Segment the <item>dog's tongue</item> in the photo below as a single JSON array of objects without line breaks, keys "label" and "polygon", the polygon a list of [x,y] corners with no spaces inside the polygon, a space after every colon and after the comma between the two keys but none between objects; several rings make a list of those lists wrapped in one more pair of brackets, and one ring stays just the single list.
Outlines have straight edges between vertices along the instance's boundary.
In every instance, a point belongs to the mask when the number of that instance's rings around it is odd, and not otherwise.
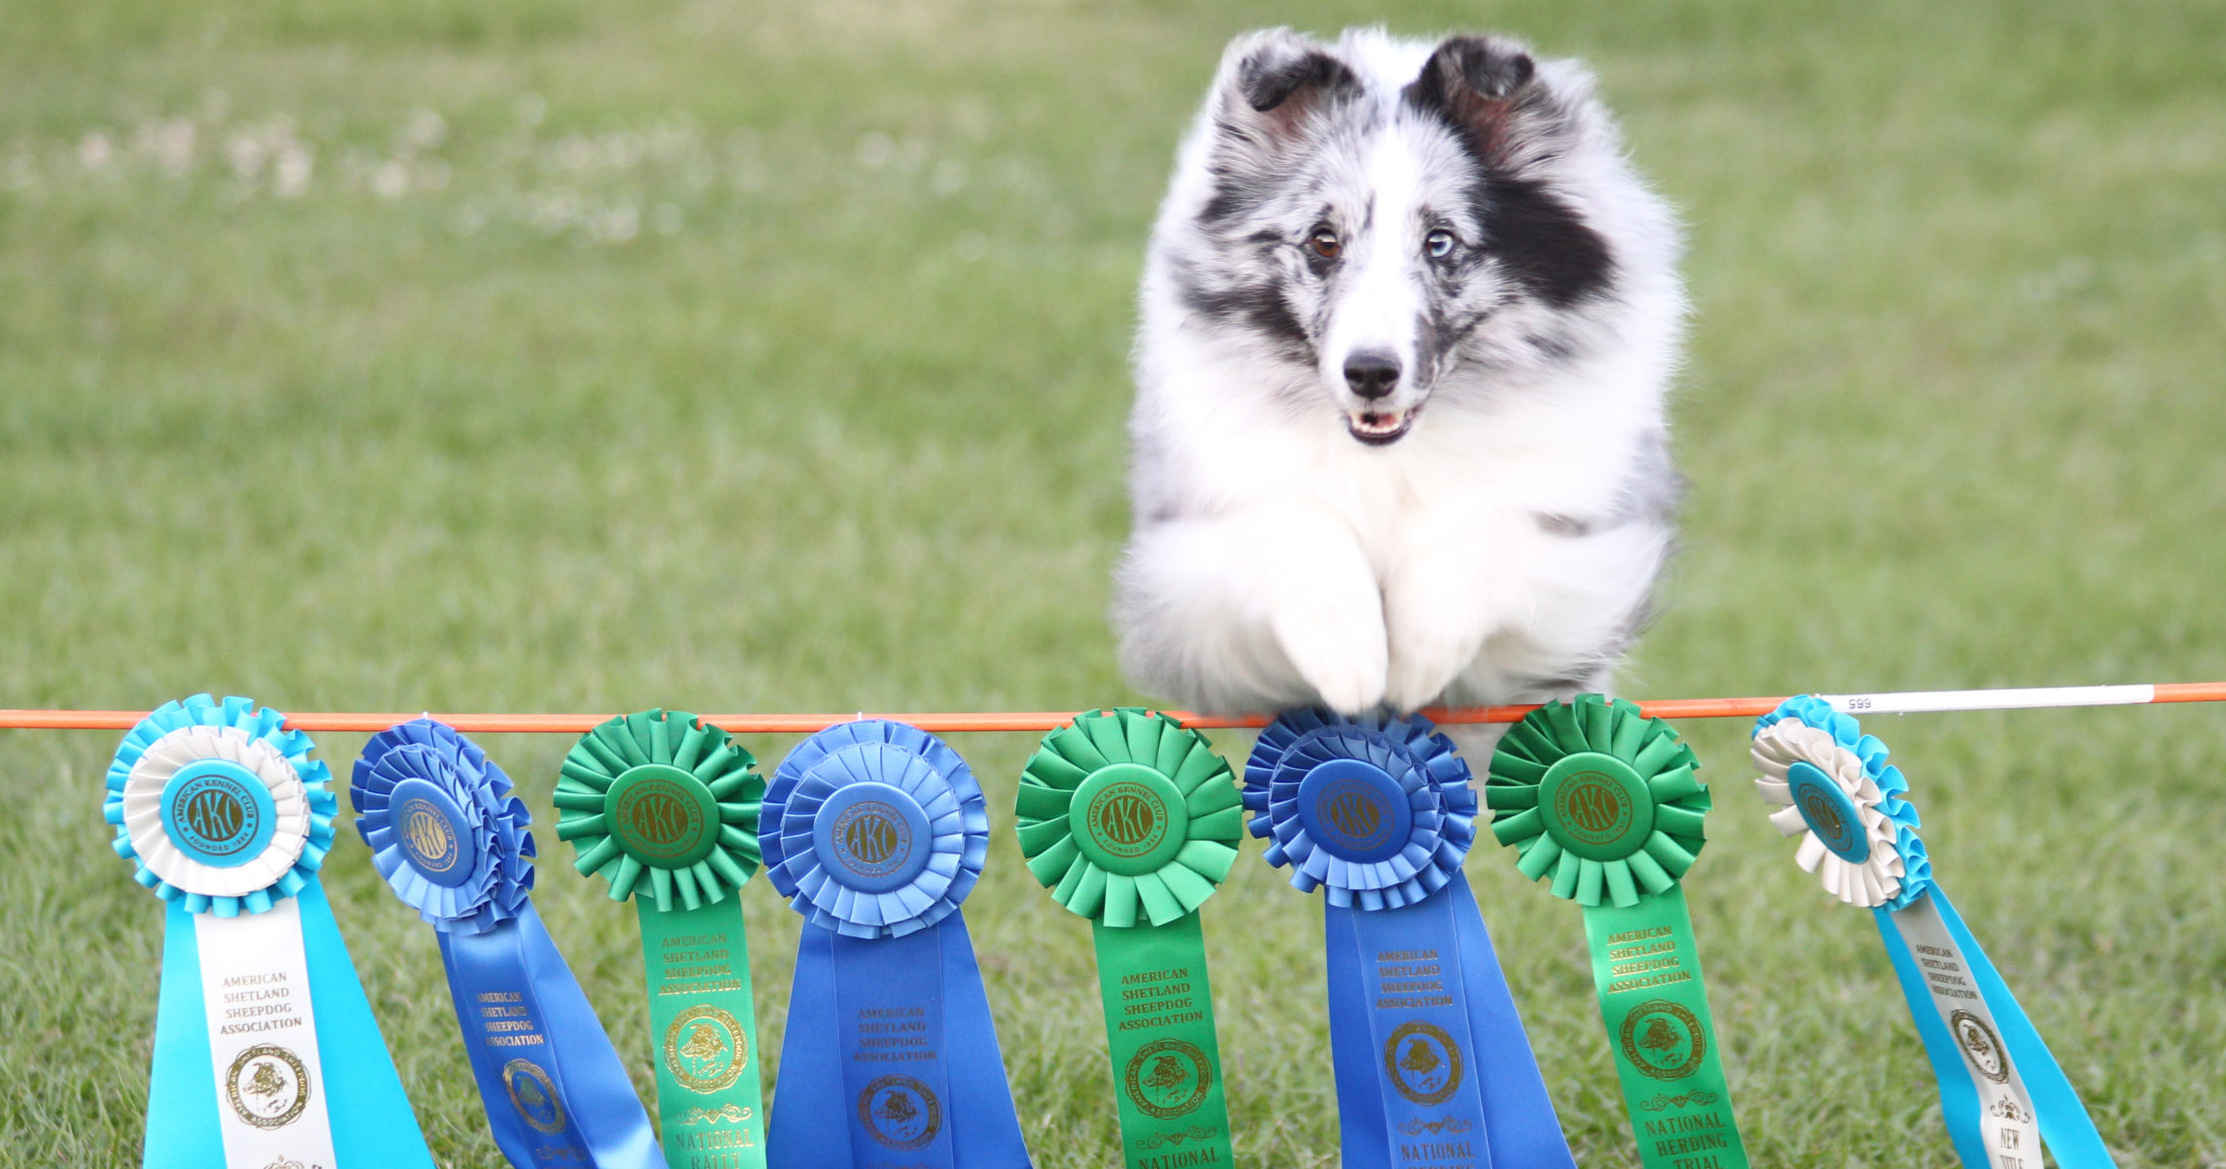
[{"label": "dog's tongue", "polygon": [[1356,434],[1366,437],[1382,437],[1397,434],[1405,427],[1408,415],[1407,411],[1387,412],[1353,411],[1348,414],[1349,426]]}]

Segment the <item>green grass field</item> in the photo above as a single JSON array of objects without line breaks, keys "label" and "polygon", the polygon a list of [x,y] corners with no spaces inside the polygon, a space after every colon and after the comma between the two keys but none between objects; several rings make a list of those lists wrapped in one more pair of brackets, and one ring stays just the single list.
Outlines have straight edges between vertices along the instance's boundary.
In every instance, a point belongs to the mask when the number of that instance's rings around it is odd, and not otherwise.
[{"label": "green grass field", "polygon": [[[625,710],[1069,708],[1128,702],[1103,619],[1107,572],[1127,520],[1121,480],[1131,289],[1175,140],[1229,34],[1258,24],[1498,27],[1594,62],[1639,160],[1690,222],[1695,334],[1676,417],[1691,493],[1684,550],[1624,693],[1669,696],[2226,678],[2226,72],[2226,7],[2198,2],[1660,4],[882,0],[781,3],[396,0],[0,0],[0,706],[146,707],[195,691],[247,694],[282,709]],[[2226,710],[2186,707],[1872,720],[1912,777],[1939,872],[2078,1085],[2123,1166],[2226,1166]],[[1690,725],[1719,806],[1690,890],[1743,1127],[1758,1166],[1952,1165],[1925,1059],[1869,921],[1826,900],[1762,817],[1737,724]],[[0,1164],[105,1168],[137,1163],[161,917],[110,852],[98,811],[109,733],[0,732]],[[968,907],[1028,1139],[1045,1169],[1111,1165],[1118,1153],[1086,929],[1029,881],[1010,834],[1010,799],[1029,736],[959,737],[998,811],[990,871]],[[1207,912],[1240,1163],[1277,1169],[1337,1163],[1316,911],[1250,851]],[[1579,918],[1486,845],[1468,864],[1580,1163],[1636,1165],[1585,965]],[[496,1166],[429,932],[384,889],[348,828],[325,880],[433,1148],[446,1166]],[[647,1093],[650,1084],[633,916],[570,871],[549,827],[558,737],[487,737],[544,829],[540,906]],[[764,1043],[777,1051],[798,919],[759,881],[746,890]],[[342,781],[363,735],[319,739]],[[789,741],[746,740],[769,771]]]}]

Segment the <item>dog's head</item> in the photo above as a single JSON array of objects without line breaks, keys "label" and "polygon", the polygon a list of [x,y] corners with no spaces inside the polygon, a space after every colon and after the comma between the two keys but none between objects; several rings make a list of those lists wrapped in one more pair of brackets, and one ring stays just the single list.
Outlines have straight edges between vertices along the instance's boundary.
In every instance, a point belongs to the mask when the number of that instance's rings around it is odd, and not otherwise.
[{"label": "dog's head", "polygon": [[1603,134],[1614,171],[1613,133],[1593,107],[1581,69],[1539,66],[1520,46],[1497,38],[1455,36],[1429,48],[1356,32],[1333,46],[1278,29],[1241,38],[1229,47],[1210,97],[1192,164],[1205,172],[1178,224],[1163,223],[1158,255],[1189,325],[1245,347],[1248,360],[1281,363],[1286,393],[1327,395],[1356,441],[1381,446],[1403,438],[1434,394],[1467,391],[1494,372],[1567,360],[1581,347],[1587,311],[1612,297],[1619,261],[1607,235],[1585,214],[1570,159],[1599,153]]}]

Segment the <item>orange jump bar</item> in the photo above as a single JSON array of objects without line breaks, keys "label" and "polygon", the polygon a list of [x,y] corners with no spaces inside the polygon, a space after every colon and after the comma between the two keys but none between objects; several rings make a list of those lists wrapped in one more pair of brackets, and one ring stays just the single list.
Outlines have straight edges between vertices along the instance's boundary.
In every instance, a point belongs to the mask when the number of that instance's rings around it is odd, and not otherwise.
[{"label": "orange jump bar", "polygon": [[[1894,693],[1820,696],[1838,709],[1863,714],[2226,701],[2226,682]],[[809,734],[864,716],[904,722],[932,733],[981,732],[1044,732],[1065,724],[1082,711],[1031,711],[1015,712],[759,714],[703,714],[701,719],[734,734]],[[613,716],[606,714],[464,713],[430,715],[464,733],[583,733]],[[0,710],[0,728],[39,729],[128,730],[148,712],[105,710]],[[1645,700],[1637,704],[1647,716],[1671,719],[1758,717],[1777,707],[1782,697]],[[376,732],[416,717],[419,713],[300,712],[289,715],[287,727],[305,731]],[[1423,713],[1440,724],[1512,723],[1538,708],[1534,705],[1426,709]],[[1268,716],[1225,716],[1166,711],[1187,725],[1200,728],[1256,728],[1269,724]]]}]

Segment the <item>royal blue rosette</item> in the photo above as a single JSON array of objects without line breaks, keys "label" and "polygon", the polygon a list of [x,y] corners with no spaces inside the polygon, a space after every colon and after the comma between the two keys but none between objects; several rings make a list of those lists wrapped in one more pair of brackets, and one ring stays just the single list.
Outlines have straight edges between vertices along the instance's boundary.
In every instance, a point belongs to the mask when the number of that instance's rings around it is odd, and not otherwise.
[{"label": "royal blue rosette", "polygon": [[[420,719],[400,724],[374,736],[355,765],[351,793],[359,833],[373,850],[374,865],[399,898],[442,933],[485,934],[529,910],[535,848],[525,804],[511,795],[513,783],[474,743],[437,720]],[[414,815],[398,818],[397,808],[404,803]]]},{"label": "royal blue rosette", "polygon": [[1936,1075],[1950,1138],[1967,1169],[2040,1164],[2043,1142],[2061,1169],[2098,1169],[2115,1165],[2078,1096],[1999,974],[1935,879],[1905,778],[1882,741],[1863,733],[1856,719],[1812,695],[1792,697],[1756,722],[1751,751],[1761,792],[1782,835],[1802,837],[1796,861],[1820,875],[1827,890],[1848,904],[1870,908]]},{"label": "royal blue rosette", "polygon": [[108,769],[103,816],[115,828],[114,849],[133,865],[134,879],[168,904],[143,1164],[150,1169],[256,1169],[290,1161],[346,1169],[392,1166],[431,1168],[432,1162],[317,878],[334,838],[335,797],[307,734],[285,728],[285,715],[242,698],[201,695],[163,705],[129,730]]},{"label": "royal blue rosette", "polygon": [[[1321,887],[1330,906],[1371,910],[1419,903],[1460,875],[1462,861],[1473,842],[1477,801],[1466,765],[1446,738],[1419,716],[1399,720],[1381,716],[1351,722],[1315,708],[1288,712],[1263,731],[1247,764],[1243,798],[1252,834],[1270,841],[1264,857],[1274,866],[1291,868],[1291,885],[1305,893]],[[1385,802],[1386,818],[1372,829],[1361,850],[1323,848],[1311,826],[1310,810],[1339,782],[1373,784],[1372,770],[1388,777],[1402,794]]]},{"label": "royal blue rosette", "polygon": [[653,1128],[603,1027],[531,904],[534,847],[526,805],[512,795],[512,782],[475,744],[445,724],[426,718],[396,725],[370,739],[354,768],[350,792],[360,834],[373,851],[374,864],[399,898],[435,928],[461,1032],[496,1143],[517,1169],[592,1166],[602,1169],[664,1169]]},{"label": "royal blue rosette", "polygon": [[1474,837],[1475,796],[1468,767],[1449,740],[1422,716],[1348,718],[1318,708],[1287,712],[1263,731],[1247,764],[1243,798],[1253,835],[1269,840],[1268,862],[1291,869],[1291,884],[1303,892],[1323,890],[1332,1053],[1339,1099],[1343,1164],[1349,1169],[1389,1169],[1423,1161],[1550,1168],[1575,1165],[1461,865]]},{"label": "royal blue rosette", "polygon": [[938,738],[901,723],[865,719],[827,729],[797,745],[781,763],[761,805],[760,840],[768,877],[804,918],[767,1152],[770,1169],[865,1169],[896,1164],[941,1169],[1025,1169],[1028,1163],[978,965],[958,906],[976,884],[987,853],[988,821],[982,790],[964,761]]},{"label": "royal blue rosette", "polygon": [[[977,882],[988,851],[988,819],[982,791],[963,760],[941,740],[902,723],[870,720],[837,726],[801,742],[781,764],[761,810],[761,846],[769,880],[812,924],[845,936],[867,938],[901,936],[936,925],[955,911]],[[837,831],[844,810],[870,790],[861,784],[883,785],[903,794],[886,801],[905,818],[893,828],[920,846],[902,860],[864,860]]]}]

